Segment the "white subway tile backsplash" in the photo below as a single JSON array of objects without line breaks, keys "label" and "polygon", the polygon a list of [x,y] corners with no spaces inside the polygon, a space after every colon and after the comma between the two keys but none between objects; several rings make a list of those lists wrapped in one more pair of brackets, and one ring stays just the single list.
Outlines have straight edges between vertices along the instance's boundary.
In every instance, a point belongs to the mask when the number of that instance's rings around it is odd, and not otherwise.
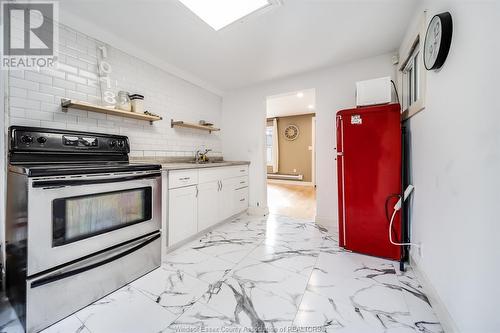
[{"label": "white subway tile backsplash", "polygon": [[[75,67],[79,69],[87,69],[87,62],[83,61],[72,56],[67,55],[66,58],[66,63],[71,66]],[[77,56],[79,56],[78,54]],[[76,75],[76,72],[75,73]]]},{"label": "white subway tile backsplash", "polygon": [[[127,135],[131,143],[131,156],[193,156],[193,152],[201,146],[213,149],[213,156],[221,155],[221,145],[219,136],[194,130],[170,129],[170,118],[196,122],[203,119],[219,124],[221,119],[221,97],[189,83],[115,48],[107,47],[108,55],[107,62],[112,65],[110,87],[106,87],[106,81],[99,81],[98,60],[98,47],[103,43],[64,26],[59,26],[60,49],[58,64],[53,68],[36,71],[11,70],[8,74],[7,94],[9,109],[8,125],[39,126],[84,131],[91,131]],[[139,93],[145,96],[145,109],[162,116],[163,120],[150,125],[149,122],[74,109],[63,112],[60,103],[61,98],[80,100],[95,104],[105,105],[102,96],[107,89],[116,94],[120,89],[132,93]]]},{"label": "white subway tile backsplash", "polygon": [[20,118],[24,118],[25,116],[25,110],[21,108],[11,107],[10,110],[10,116],[13,117]]},{"label": "white subway tile backsplash", "polygon": [[76,116],[61,112],[59,113],[54,113],[54,121],[62,123],[73,123],[73,124],[77,123],[77,118]]},{"label": "white subway tile backsplash", "polygon": [[82,77],[88,78],[93,80],[97,80],[97,75],[95,73],[80,69],[79,71],[79,75]]},{"label": "white subway tile backsplash", "polygon": [[67,79],[68,81],[72,81],[77,83],[86,85],[87,83],[87,79],[74,75],[70,74],[67,74]]},{"label": "white subway tile backsplash", "polygon": [[25,112],[26,117],[32,119],[48,121],[52,121],[54,117],[53,118],[54,113],[50,112],[45,112],[36,110],[26,109]]},{"label": "white subway tile backsplash", "polygon": [[101,120],[105,120],[107,119],[107,115],[102,113],[92,112],[88,112],[88,118],[91,118]]},{"label": "white subway tile backsplash", "polygon": [[56,70],[51,68],[47,69],[41,69],[41,72],[45,74],[50,76],[59,78],[64,79],[65,77],[65,73],[61,71]]},{"label": "white subway tile backsplash", "polygon": [[67,98],[82,101],[86,101],[87,99],[87,95],[83,93],[75,91],[69,90],[67,90],[66,93]]},{"label": "white subway tile backsplash", "polygon": [[[38,83],[22,79],[13,77],[9,77],[9,86],[12,87],[16,87],[31,90],[37,91],[39,87]],[[13,72],[12,70],[9,74]]]},{"label": "white subway tile backsplash", "polygon": [[65,90],[62,88],[41,84],[39,90],[42,93],[50,94],[56,96],[65,96]]},{"label": "white subway tile backsplash", "polygon": [[27,98],[27,90],[25,89],[15,87],[11,87],[9,91],[9,95],[13,97],[16,97]]},{"label": "white subway tile backsplash", "polygon": [[24,75],[26,80],[42,83],[48,84],[52,84],[52,77],[47,75],[42,74],[37,72],[29,71],[25,71],[25,75]]},{"label": "white subway tile backsplash", "polygon": [[61,106],[60,104],[52,103],[41,103],[41,111],[50,112],[56,112],[61,111]]},{"label": "white subway tile backsplash", "polygon": [[76,90],[76,84],[72,82],[67,81],[64,79],[54,78],[53,81],[54,86],[66,89]]},{"label": "white subway tile backsplash", "polygon": [[62,129],[66,129],[67,127],[67,123],[63,122],[47,121],[41,121],[41,127],[47,128]]},{"label": "white subway tile backsplash", "polygon": [[82,84],[77,84],[77,86],[76,88],[78,92],[80,92],[91,95],[96,95],[97,93],[97,88]]},{"label": "white subway tile backsplash", "polygon": [[77,122],[78,124],[90,126],[97,126],[97,119],[87,118],[82,117],[78,117]]},{"label": "white subway tile backsplash", "polygon": [[34,100],[36,100],[47,103],[53,103],[54,101],[54,95],[32,91],[29,91],[28,94],[28,98]]},{"label": "white subway tile backsplash", "polygon": [[40,120],[37,120],[25,118],[11,117],[10,120],[10,125],[27,126],[35,127],[39,127],[42,125],[41,124]]},{"label": "white subway tile backsplash", "polygon": [[27,99],[28,98],[10,97],[9,100],[9,105],[12,107],[28,108],[33,109],[40,109],[40,101]]},{"label": "white subway tile backsplash", "polygon": [[[58,62],[57,65],[56,64],[58,70],[63,71],[68,73],[77,74],[78,70],[76,67],[68,65],[68,64],[60,62]],[[68,58],[70,57],[66,57],[66,59]]]},{"label": "white subway tile backsplash", "polygon": [[9,70],[9,76],[19,78],[24,78],[24,70],[16,69],[11,69],[13,70]]}]

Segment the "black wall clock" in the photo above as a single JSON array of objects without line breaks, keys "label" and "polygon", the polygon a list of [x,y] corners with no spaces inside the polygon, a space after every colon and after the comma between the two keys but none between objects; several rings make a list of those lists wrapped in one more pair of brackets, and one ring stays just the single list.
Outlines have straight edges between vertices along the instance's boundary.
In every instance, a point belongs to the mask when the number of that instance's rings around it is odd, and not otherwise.
[{"label": "black wall clock", "polygon": [[433,17],[430,22],[426,34],[424,46],[424,64],[427,70],[432,70],[439,69],[444,63],[448,55],[451,44],[453,27],[451,14],[448,12],[444,12]]}]

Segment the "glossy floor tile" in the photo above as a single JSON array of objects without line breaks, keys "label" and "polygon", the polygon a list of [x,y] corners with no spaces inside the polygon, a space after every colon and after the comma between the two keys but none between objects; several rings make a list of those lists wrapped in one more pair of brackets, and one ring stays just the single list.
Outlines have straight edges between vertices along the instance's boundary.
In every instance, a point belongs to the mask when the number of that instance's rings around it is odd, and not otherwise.
[{"label": "glossy floor tile", "polygon": [[[338,246],[336,230],[328,230],[308,221],[276,215],[261,217],[242,215],[176,250],[167,255],[161,267],[43,331],[45,332],[121,333],[132,332],[283,332],[296,327],[316,332],[443,332],[436,318],[422,287],[410,269],[404,273],[397,271],[398,263],[344,251]],[[19,332],[19,325],[12,312],[3,311],[0,320],[0,332]]]}]

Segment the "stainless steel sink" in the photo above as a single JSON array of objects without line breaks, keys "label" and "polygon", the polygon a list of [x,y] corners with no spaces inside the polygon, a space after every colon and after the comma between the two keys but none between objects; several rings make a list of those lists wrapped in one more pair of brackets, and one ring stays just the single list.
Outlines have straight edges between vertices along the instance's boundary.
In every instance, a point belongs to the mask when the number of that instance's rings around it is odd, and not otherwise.
[{"label": "stainless steel sink", "polygon": [[225,161],[211,161],[203,162],[191,161],[187,163],[196,164],[204,165],[207,164],[219,164],[228,163]]}]

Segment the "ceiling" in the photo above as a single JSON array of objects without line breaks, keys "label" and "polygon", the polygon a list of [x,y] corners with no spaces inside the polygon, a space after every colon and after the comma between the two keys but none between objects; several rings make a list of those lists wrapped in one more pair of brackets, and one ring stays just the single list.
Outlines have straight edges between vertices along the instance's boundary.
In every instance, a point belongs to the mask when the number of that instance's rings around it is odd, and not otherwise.
[{"label": "ceiling", "polygon": [[262,14],[251,16],[241,23],[236,23],[219,31],[214,30],[176,0],[65,0],[60,2],[61,22],[113,45],[112,37],[123,42],[114,45],[163,67],[174,68],[177,75],[221,91],[226,91],[260,82],[393,51],[398,48],[408,24],[419,0],[282,0],[282,5]]},{"label": "ceiling", "polygon": [[[267,118],[280,117],[303,114],[314,113],[315,101],[315,89],[308,89],[306,90],[296,91],[268,97],[266,102],[267,112]],[[311,105],[314,108],[310,108]]]}]

